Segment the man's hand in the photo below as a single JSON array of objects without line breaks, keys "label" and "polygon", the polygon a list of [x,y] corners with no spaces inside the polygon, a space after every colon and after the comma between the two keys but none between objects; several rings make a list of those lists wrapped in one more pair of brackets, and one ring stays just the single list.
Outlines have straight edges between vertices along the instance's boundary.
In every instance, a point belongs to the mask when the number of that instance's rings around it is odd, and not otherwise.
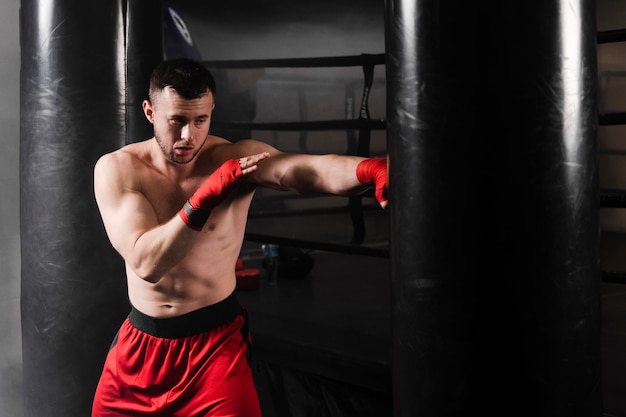
[{"label": "man's hand", "polygon": [[357,165],[356,172],[357,179],[362,183],[373,183],[375,187],[375,195],[382,208],[386,207],[388,203],[387,193],[388,191],[388,182],[387,159],[378,157],[380,158],[370,158],[362,161]]},{"label": "man's hand", "polygon": [[240,158],[239,161],[243,176],[246,175],[256,170],[258,162],[270,157],[270,155],[268,152],[265,152],[254,155]]},{"label": "man's hand", "polygon": [[269,157],[269,153],[265,152],[259,154],[226,161],[215,171],[208,178],[196,191],[189,199],[178,213],[181,218],[189,227],[195,230],[201,230],[208,218],[213,208],[226,199],[229,194],[236,186],[243,176],[247,175],[256,170],[258,162]]}]

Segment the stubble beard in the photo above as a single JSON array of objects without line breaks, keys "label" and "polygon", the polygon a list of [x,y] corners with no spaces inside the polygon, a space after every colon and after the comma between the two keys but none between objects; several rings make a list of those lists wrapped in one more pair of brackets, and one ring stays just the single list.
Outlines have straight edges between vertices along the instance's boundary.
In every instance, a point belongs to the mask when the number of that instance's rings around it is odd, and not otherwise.
[{"label": "stubble beard", "polygon": [[163,154],[168,161],[178,165],[182,165],[187,164],[194,160],[204,145],[205,140],[206,142],[206,137],[202,144],[195,151],[189,158],[183,160],[179,158],[175,155],[173,147],[168,146],[160,137],[161,136],[155,133],[155,137],[156,141],[160,148]]}]

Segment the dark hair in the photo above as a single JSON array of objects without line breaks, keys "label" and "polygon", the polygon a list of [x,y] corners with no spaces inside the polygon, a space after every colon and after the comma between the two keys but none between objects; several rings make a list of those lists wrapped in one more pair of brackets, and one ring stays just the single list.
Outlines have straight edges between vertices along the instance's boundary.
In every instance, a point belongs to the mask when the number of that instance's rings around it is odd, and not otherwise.
[{"label": "dark hair", "polygon": [[210,71],[199,62],[185,57],[161,62],[152,72],[150,79],[149,95],[152,101],[156,94],[167,87],[171,87],[179,94],[186,99],[195,99],[209,92],[215,95],[216,91],[215,81]]}]

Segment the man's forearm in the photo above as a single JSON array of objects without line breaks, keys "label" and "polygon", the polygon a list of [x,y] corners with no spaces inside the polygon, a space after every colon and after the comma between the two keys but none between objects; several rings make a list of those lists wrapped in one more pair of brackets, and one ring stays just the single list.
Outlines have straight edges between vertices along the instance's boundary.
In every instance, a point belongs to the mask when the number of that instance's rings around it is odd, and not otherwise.
[{"label": "man's forearm", "polygon": [[137,239],[132,251],[132,259],[126,260],[137,276],[151,283],[157,283],[169,270],[182,261],[193,245],[198,236],[198,232],[190,228],[176,215],[168,222],[146,232]]}]

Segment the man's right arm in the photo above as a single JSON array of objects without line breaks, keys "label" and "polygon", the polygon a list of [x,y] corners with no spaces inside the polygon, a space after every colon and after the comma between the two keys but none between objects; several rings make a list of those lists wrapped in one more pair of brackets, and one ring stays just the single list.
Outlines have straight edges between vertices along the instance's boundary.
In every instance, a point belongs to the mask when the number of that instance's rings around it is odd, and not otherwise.
[{"label": "man's right arm", "polygon": [[97,163],[94,170],[94,190],[96,199],[105,228],[112,245],[124,259],[127,264],[138,276],[147,281],[155,283],[173,267],[182,260],[195,241],[198,234],[184,223],[178,215],[163,224],[159,224],[156,213],[150,203],[130,175],[127,175],[122,167],[124,163],[118,155],[110,154],[102,157]]},{"label": "man's right arm", "polygon": [[[114,248],[118,251],[135,274],[146,281],[155,283],[186,256],[198,237],[213,207],[220,204],[242,177],[256,170],[258,162],[268,157],[268,153],[264,153],[227,161],[209,176],[181,209],[167,222],[160,224],[154,208],[142,192],[136,174],[131,176],[132,164],[122,160],[132,158],[127,156],[121,157],[116,153],[103,156],[97,163],[94,172],[94,189],[96,198],[107,233]],[[233,174],[232,165],[236,165],[237,173]]]}]

